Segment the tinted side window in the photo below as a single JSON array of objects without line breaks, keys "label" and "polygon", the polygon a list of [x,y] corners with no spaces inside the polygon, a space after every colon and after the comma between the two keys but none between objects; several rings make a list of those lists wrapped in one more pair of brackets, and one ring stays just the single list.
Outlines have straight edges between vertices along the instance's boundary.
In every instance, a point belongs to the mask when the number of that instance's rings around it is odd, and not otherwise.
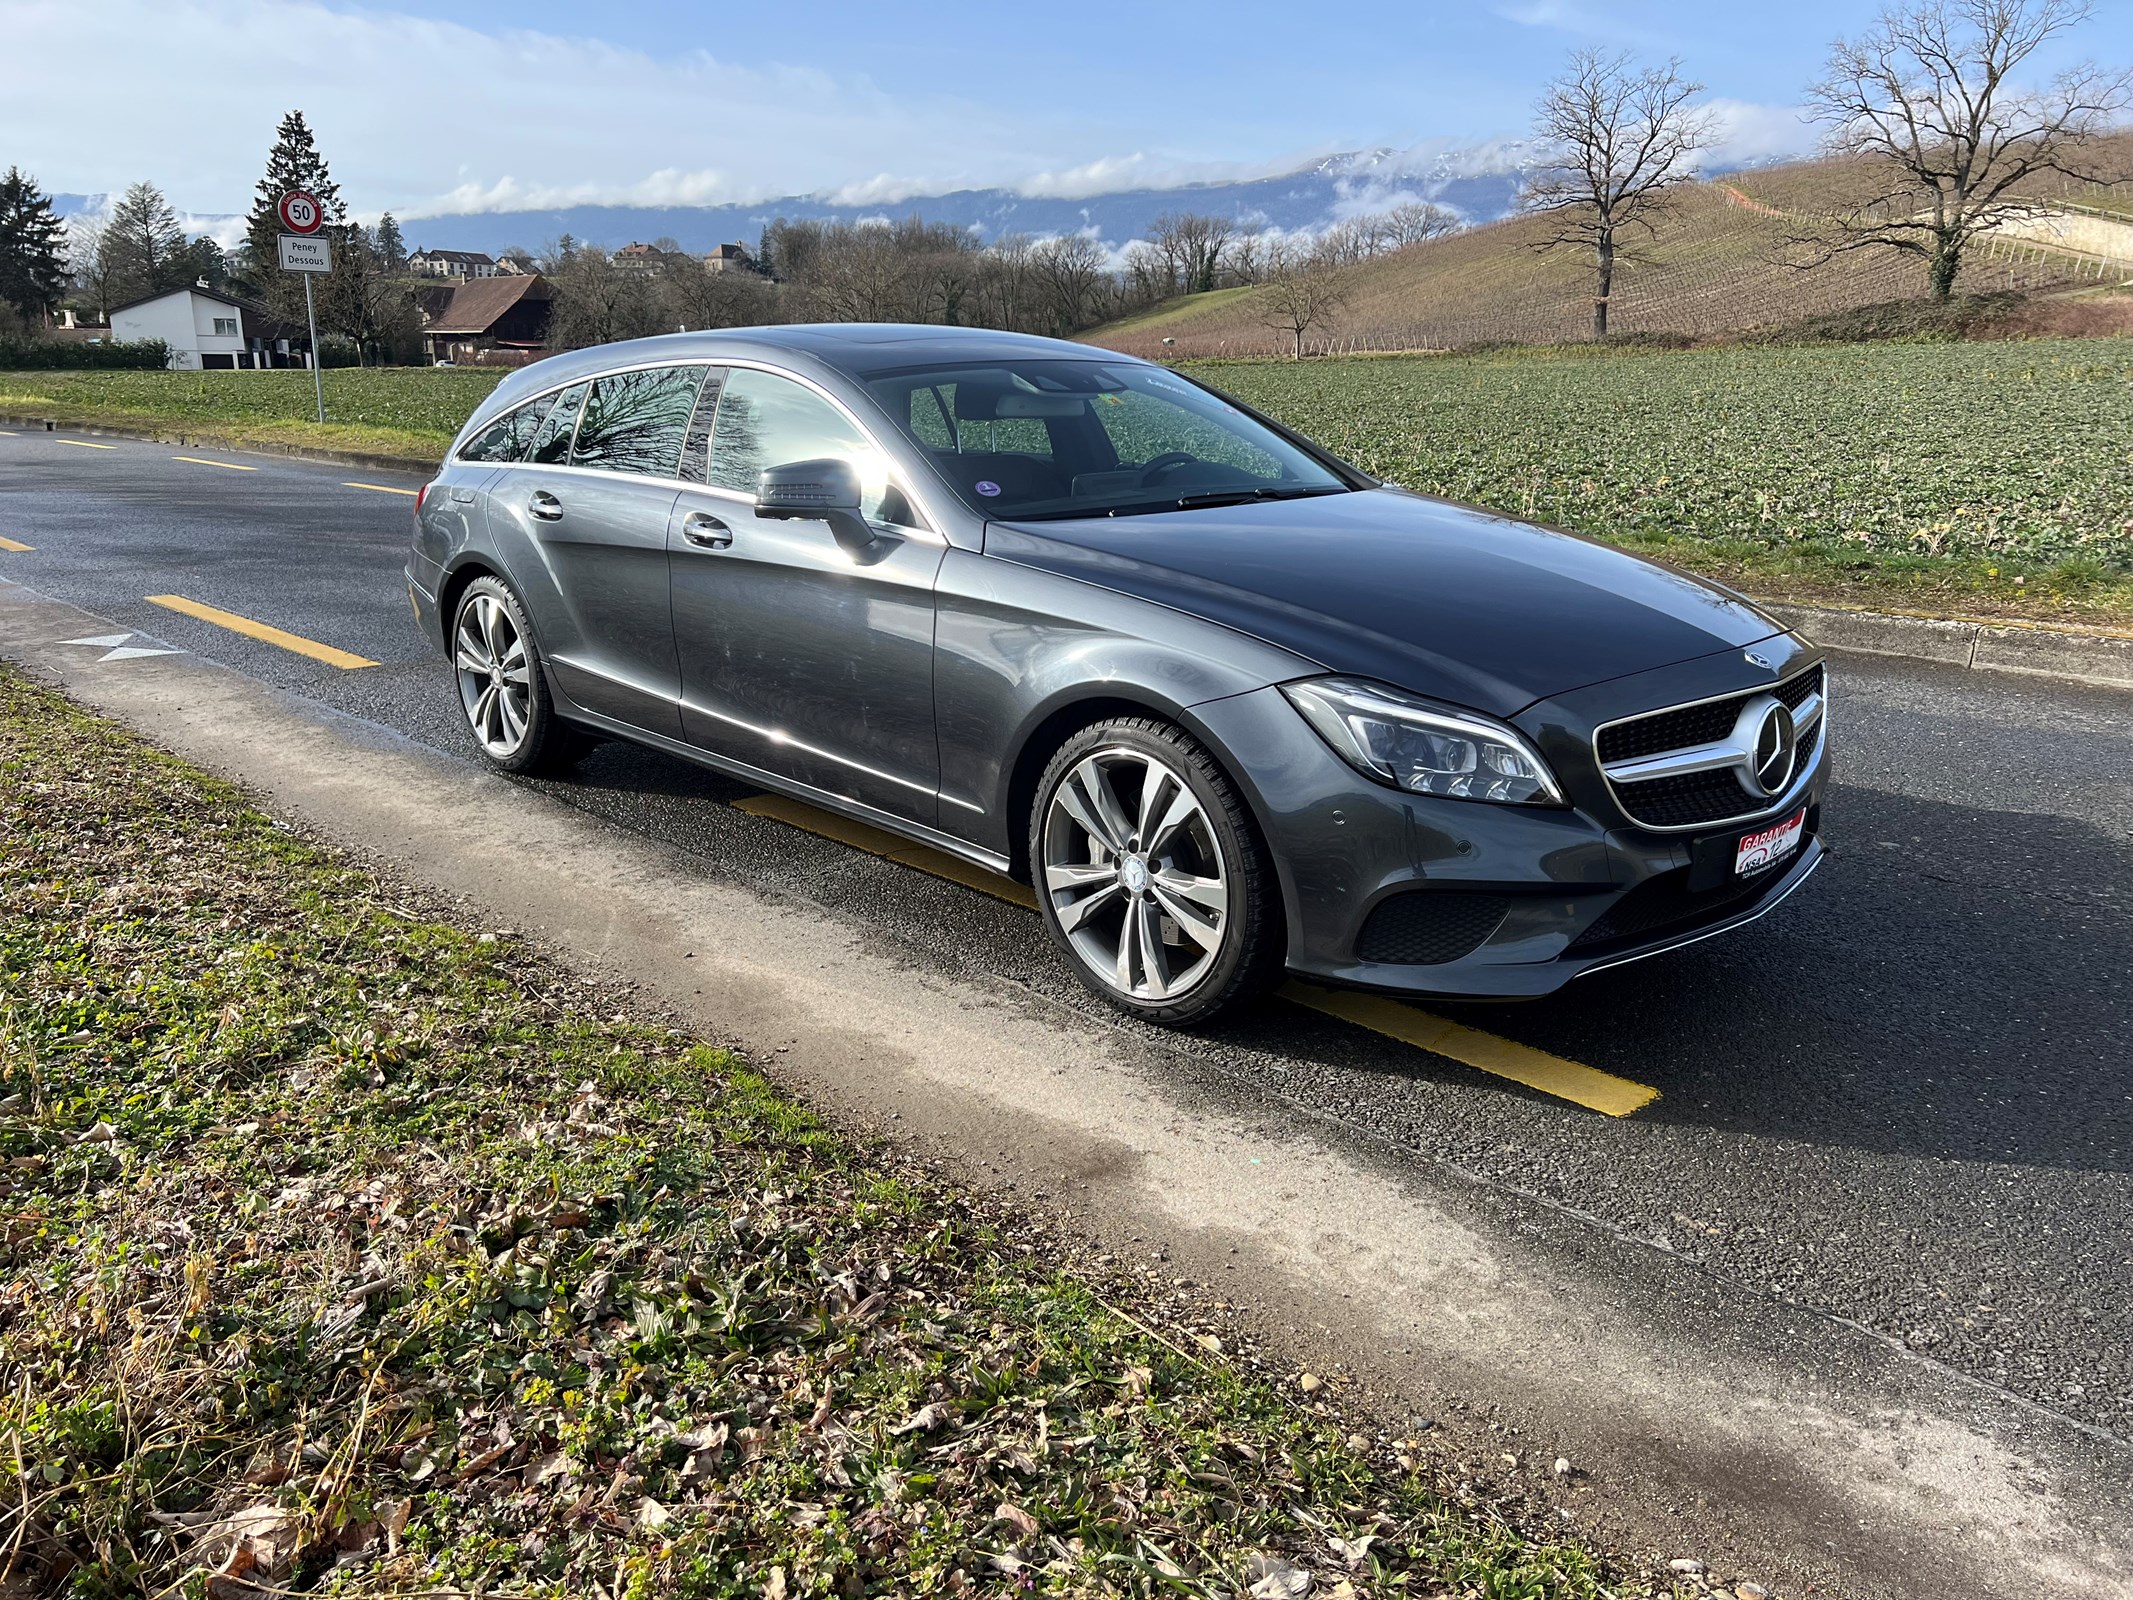
[{"label": "tinted side window", "polygon": [[626,473],[672,477],[676,472],[703,373],[702,367],[691,366],[641,370],[602,377],[594,382],[572,447],[571,464]]},{"label": "tinted side window", "polygon": [[568,458],[572,437],[587,388],[585,384],[576,384],[562,391],[535,433],[532,443],[524,459],[537,464],[563,464]]},{"label": "tinted side window", "polygon": [[891,493],[887,461],[836,407],[797,381],[753,369],[735,369],[728,377],[719,400],[710,455],[709,483],[754,498],[759,474],[766,467],[826,457],[850,461],[862,479],[864,515],[878,520],[907,521],[910,515],[901,492]]},{"label": "tinted side window", "polygon": [[555,397],[544,395],[504,413],[462,447],[458,458],[463,461],[488,462],[514,462],[524,460],[533,438]]}]

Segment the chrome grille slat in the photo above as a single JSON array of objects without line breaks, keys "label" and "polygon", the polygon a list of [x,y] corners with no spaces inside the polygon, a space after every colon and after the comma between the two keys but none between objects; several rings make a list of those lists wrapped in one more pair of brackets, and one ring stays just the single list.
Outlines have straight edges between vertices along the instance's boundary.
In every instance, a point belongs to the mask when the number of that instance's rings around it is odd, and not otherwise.
[{"label": "chrome grille slat", "polygon": [[[1593,747],[1605,783],[1624,814],[1639,826],[1658,831],[1685,831],[1752,821],[1784,809],[1802,793],[1821,754],[1826,713],[1826,668],[1819,662],[1765,689],[1749,689],[1617,720],[1594,730]],[[1792,714],[1797,745],[1792,776],[1779,795],[1766,797],[1739,776],[1741,750],[1736,725],[1744,708],[1766,697],[1777,700]]]}]

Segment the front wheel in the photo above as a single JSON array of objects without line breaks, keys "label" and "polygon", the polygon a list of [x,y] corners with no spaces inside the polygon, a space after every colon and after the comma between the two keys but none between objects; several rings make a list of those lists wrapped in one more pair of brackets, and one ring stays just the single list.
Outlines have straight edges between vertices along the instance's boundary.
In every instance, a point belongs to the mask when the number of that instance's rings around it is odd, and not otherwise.
[{"label": "front wheel", "polygon": [[1031,870],[1046,925],[1086,985],[1124,1012],[1172,1027],[1203,1023],[1264,990],[1282,958],[1278,899],[1270,863],[1235,786],[1203,746],[1180,729],[1155,719],[1127,718],[1097,724],[1073,736],[1052,759],[1041,780],[1031,826]]},{"label": "front wheel", "polygon": [[470,582],[457,601],[452,632],[453,664],[463,711],[477,749],[488,763],[504,771],[530,775],[561,770],[583,754],[590,741],[556,714],[545,671],[517,596],[503,580],[484,575]]}]

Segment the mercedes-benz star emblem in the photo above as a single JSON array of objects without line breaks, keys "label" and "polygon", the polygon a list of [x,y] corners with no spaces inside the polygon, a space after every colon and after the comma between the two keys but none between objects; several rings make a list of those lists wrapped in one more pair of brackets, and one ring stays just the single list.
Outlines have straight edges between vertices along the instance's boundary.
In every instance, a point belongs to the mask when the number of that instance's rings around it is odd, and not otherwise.
[{"label": "mercedes-benz star emblem", "polygon": [[1776,661],[1766,655],[1753,651],[1744,651],[1745,660],[1750,664],[1765,670],[1774,671],[1778,670]]},{"label": "mercedes-benz star emblem", "polygon": [[1766,711],[1757,729],[1752,758],[1752,776],[1767,797],[1779,794],[1792,779],[1797,751],[1796,727],[1790,710],[1781,703],[1772,703]]}]

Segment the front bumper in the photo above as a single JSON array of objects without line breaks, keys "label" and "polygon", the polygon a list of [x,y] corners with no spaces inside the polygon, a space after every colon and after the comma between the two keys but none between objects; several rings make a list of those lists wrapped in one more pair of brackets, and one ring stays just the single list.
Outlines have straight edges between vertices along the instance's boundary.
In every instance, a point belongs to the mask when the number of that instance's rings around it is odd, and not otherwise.
[{"label": "front bumper", "polygon": [[[1830,760],[1826,735],[1763,822],[1668,834],[1636,826],[1589,784],[1571,782],[1573,808],[1511,807],[1406,794],[1364,779],[1323,745],[1274,688],[1194,707],[1195,717],[1232,754],[1249,787],[1281,881],[1288,918],[1288,966],[1296,975],[1334,986],[1449,998],[1530,998],[1551,994],[1578,976],[1663,952],[1753,923],[1794,892],[1821,865],[1821,802]],[[1712,876],[1696,845],[1738,834],[1804,810],[1801,846],[1778,865],[1747,879]],[[1695,698],[1711,667],[1650,675],[1624,690],[1634,711]],[[1624,705],[1619,692],[1583,707],[1543,707],[1548,717],[1596,725]]]}]

